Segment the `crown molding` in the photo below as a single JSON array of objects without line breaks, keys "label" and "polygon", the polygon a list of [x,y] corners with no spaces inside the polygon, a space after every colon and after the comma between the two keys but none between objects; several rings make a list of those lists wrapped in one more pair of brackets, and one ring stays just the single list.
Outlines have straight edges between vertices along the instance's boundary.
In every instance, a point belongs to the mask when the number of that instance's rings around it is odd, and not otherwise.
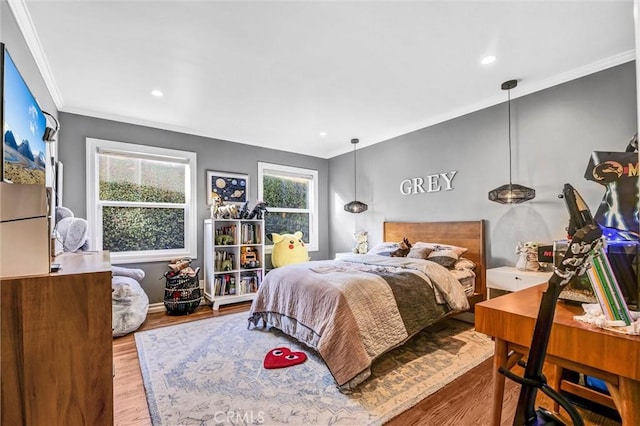
[{"label": "crown molding", "polygon": [[[518,90],[511,94],[511,100],[537,92],[580,78],[632,61],[636,59],[636,49],[626,51],[621,53],[551,77],[534,83],[518,82]],[[466,106],[440,114],[432,116],[416,125],[403,128],[390,129],[386,134],[380,135],[374,140],[365,141],[360,148],[362,148],[399,137],[428,127],[503,103],[505,100],[504,95],[500,94]],[[326,153],[322,157],[331,158],[350,153],[350,149],[343,147]]]},{"label": "crown molding", "polygon": [[50,66],[43,49],[34,24],[24,0],[7,0],[7,1],[20,29],[48,90],[58,110],[62,109],[64,105],[64,101],[53,76]]},{"label": "crown molding", "polygon": [[555,86],[567,82],[617,66],[635,60],[635,48],[603,59],[569,71],[561,73],[544,80],[542,80],[533,85],[526,86],[524,91],[519,91],[521,96],[529,94]]}]

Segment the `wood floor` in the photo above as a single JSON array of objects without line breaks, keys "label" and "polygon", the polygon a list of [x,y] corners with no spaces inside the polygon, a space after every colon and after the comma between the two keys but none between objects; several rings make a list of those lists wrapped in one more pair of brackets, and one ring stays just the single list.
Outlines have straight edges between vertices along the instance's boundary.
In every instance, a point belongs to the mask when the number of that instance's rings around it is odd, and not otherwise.
[{"label": "wood floor", "polygon": [[[491,417],[492,380],[491,376],[492,360],[491,358],[447,386],[424,400],[416,406],[391,420],[387,425],[398,426],[454,425],[458,426],[475,425],[489,425]],[[113,339],[114,365],[114,423],[118,426],[132,425],[139,426],[151,425],[133,334]],[[224,306],[216,313],[208,306],[201,306],[193,314],[185,316],[170,316],[163,313],[149,314],[146,321],[139,330],[145,330],[249,310],[249,303]],[[511,424],[517,402],[519,386],[507,379],[505,392],[502,425]],[[621,424],[586,410],[580,410],[585,420],[585,425],[617,426]],[[543,395],[538,397],[538,405],[548,409],[552,408],[551,401]],[[544,371],[550,381],[551,369]],[[565,415],[566,424],[572,424]]]}]

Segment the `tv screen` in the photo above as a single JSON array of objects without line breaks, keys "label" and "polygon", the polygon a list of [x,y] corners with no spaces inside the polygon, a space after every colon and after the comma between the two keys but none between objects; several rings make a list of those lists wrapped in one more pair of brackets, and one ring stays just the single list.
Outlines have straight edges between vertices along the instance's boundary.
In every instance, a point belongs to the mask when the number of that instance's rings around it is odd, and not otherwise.
[{"label": "tv screen", "polygon": [[1,44],[2,56],[2,122],[3,142],[2,175],[5,182],[25,184],[45,184],[46,147],[43,138],[46,125],[46,118],[3,44]]}]

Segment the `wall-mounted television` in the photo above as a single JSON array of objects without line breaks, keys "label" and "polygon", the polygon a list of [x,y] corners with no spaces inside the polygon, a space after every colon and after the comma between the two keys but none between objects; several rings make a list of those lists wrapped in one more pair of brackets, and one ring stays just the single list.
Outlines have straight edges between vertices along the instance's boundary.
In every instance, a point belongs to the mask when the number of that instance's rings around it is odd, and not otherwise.
[{"label": "wall-mounted television", "polygon": [[46,146],[43,137],[46,126],[46,118],[32,93],[17,68],[4,44],[0,43],[1,72],[0,91],[2,98],[0,110],[0,117],[2,125],[3,144],[2,155],[2,180],[6,182],[24,184],[45,184],[46,156]]}]

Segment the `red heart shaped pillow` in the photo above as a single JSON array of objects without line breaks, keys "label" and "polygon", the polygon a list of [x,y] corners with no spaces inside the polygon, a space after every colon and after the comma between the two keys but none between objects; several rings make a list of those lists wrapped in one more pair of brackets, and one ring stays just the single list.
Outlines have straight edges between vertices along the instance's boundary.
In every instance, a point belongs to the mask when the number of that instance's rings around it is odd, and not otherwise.
[{"label": "red heart shaped pillow", "polygon": [[266,355],[263,364],[264,368],[268,369],[283,368],[303,363],[307,358],[306,354],[302,352],[294,352],[287,348],[283,347],[279,347],[271,350]]}]

